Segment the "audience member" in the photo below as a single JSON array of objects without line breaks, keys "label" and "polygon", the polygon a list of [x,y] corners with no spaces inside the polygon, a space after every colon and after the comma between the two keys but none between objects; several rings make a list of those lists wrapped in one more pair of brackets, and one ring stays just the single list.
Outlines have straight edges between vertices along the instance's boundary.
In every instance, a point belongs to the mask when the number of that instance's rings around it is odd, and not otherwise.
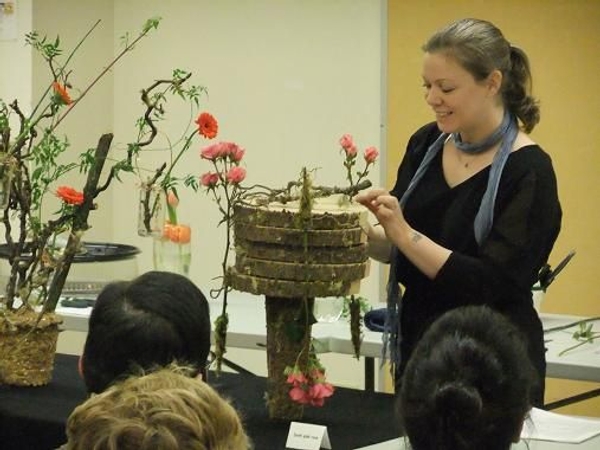
[{"label": "audience member", "polygon": [[508,450],[513,442],[518,442],[524,421],[530,409],[530,390],[536,374],[528,356],[525,343],[520,331],[504,316],[485,306],[468,306],[454,309],[441,316],[425,333],[408,363],[403,377],[399,400],[399,411],[403,428],[413,450]]},{"label": "audience member", "polygon": [[174,361],[194,368],[197,372],[203,374],[210,349],[211,326],[208,302],[200,290],[186,277],[171,272],[150,271],[128,282],[123,281],[111,283],[104,288],[97,298],[90,317],[88,334],[80,364],[80,369],[89,393],[100,393],[114,382],[140,369],[145,370],[168,365]]},{"label": "audience member", "polygon": [[68,442],[63,448],[70,450],[244,450],[251,448],[239,417],[234,408],[206,383],[189,375],[185,369],[172,366],[159,369],[146,375],[135,375],[111,386],[104,392],[93,396],[75,409],[68,420],[67,427]]}]

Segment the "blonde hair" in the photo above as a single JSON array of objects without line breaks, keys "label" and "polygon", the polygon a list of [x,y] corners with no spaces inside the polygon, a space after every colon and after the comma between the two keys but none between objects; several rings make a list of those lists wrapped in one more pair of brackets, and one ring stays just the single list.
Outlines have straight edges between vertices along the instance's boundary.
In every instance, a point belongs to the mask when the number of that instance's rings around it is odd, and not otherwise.
[{"label": "blonde hair", "polygon": [[220,450],[246,450],[252,448],[236,410],[212,388],[201,380],[190,377],[188,369],[169,366],[146,375],[130,377],[99,394],[93,396],[73,411],[67,422],[67,449],[72,450]]}]

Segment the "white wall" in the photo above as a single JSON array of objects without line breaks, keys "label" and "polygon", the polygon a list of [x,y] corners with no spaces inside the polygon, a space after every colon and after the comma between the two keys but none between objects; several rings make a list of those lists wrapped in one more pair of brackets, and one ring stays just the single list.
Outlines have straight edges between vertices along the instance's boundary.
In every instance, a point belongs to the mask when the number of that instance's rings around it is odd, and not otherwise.
[{"label": "white wall", "polygon": [[17,17],[17,39],[4,40],[0,40],[0,58],[2,69],[0,72],[0,97],[7,105],[15,99],[18,99],[20,105],[26,112],[30,110],[31,106],[31,81],[32,77],[31,60],[31,53],[30,48],[24,45],[24,35],[31,30],[32,14],[32,0],[17,0],[15,8],[15,13]]},{"label": "white wall", "polygon": [[[131,0],[115,2],[115,36],[138,30],[145,19],[156,15],[164,18],[158,30],[145,40],[115,71],[115,133],[121,144],[134,136],[134,120],[140,113],[137,91],[155,79],[168,76],[174,67],[193,71],[196,83],[208,86],[210,97],[202,102],[201,109],[210,111],[218,118],[220,125],[219,139],[234,141],[245,147],[248,184],[260,183],[278,187],[297,177],[302,167],[319,168],[317,183],[326,185],[343,184],[345,175],[337,141],[343,133],[352,133],[363,148],[369,145],[381,146],[380,131],[383,123],[381,111],[382,9],[380,1],[332,0],[262,0],[182,1]],[[219,264],[224,248],[224,229],[216,227],[220,217],[214,204],[202,193],[185,192],[180,207],[180,214],[193,225],[193,257],[191,277],[203,287],[217,287],[212,279],[220,274]],[[131,242],[144,250],[139,263],[141,270],[151,269],[151,240],[136,237],[132,225],[136,220],[136,197],[132,193],[135,183],[129,182],[114,189],[114,237],[116,241]],[[180,174],[205,172],[210,166],[198,157],[199,145],[189,151],[180,167]],[[363,283],[363,292],[370,298],[379,299],[379,267],[374,263],[369,279]],[[189,111],[175,111],[170,126],[175,137],[189,121]],[[379,165],[370,175],[378,186],[381,172]],[[147,157],[141,164],[151,168],[157,167]]]}]

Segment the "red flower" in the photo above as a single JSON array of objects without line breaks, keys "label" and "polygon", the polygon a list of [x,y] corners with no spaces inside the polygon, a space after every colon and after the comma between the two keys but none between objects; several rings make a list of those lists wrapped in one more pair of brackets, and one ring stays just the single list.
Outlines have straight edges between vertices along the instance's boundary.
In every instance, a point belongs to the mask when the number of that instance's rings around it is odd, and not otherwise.
[{"label": "red flower", "polygon": [[195,122],[198,126],[198,132],[203,136],[209,139],[212,139],[216,137],[218,132],[218,124],[216,119],[210,113],[204,112],[198,116]]},{"label": "red flower", "polygon": [[56,196],[60,198],[64,202],[71,205],[81,205],[84,200],[84,196],[82,192],[77,191],[71,187],[67,186],[59,186],[56,191]]},{"label": "red flower", "polygon": [[68,105],[72,103],[72,100],[69,95],[65,86],[55,81],[52,84],[54,91],[60,99],[63,104]]}]

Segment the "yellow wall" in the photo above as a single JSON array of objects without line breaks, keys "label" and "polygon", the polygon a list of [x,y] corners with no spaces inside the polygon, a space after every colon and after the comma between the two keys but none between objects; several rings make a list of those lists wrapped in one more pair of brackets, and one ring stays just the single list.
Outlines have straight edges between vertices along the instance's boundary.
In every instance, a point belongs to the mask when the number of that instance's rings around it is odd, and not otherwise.
[{"label": "yellow wall", "polygon": [[[572,248],[578,253],[549,289],[542,310],[546,312],[586,315],[600,315],[600,300],[596,291],[600,252],[600,115],[600,0],[572,0],[422,1],[388,0],[388,52],[387,185],[391,187],[408,137],[418,126],[434,119],[423,99],[421,84],[421,47],[431,33],[448,22],[463,17],[474,17],[490,20],[498,26],[512,44],[522,47],[529,55],[533,73],[534,94],[541,102],[542,120],[531,136],[552,156],[559,183],[559,192],[564,214],[562,231],[549,260],[554,267]],[[546,402],[571,394],[599,387],[599,383],[579,383],[549,380]],[[572,407],[561,408],[561,412],[600,416],[600,399],[594,399]]]}]

